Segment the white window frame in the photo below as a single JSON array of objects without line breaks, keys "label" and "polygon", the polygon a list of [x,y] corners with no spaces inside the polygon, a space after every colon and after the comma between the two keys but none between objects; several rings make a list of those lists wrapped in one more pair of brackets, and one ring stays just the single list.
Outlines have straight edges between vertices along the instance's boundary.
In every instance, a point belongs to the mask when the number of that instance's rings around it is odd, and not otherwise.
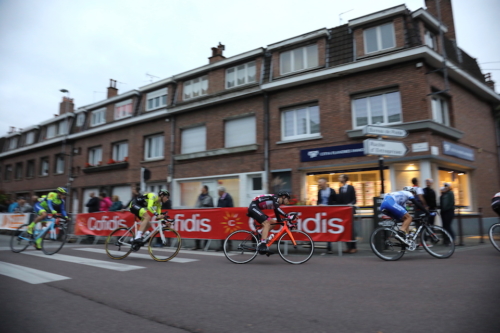
[{"label": "white window frame", "polygon": [[89,149],[88,158],[88,163],[92,166],[97,166],[101,163],[102,165],[102,147],[100,146],[96,147],[93,147]]},{"label": "white window frame", "polygon": [[146,161],[153,160],[163,159],[164,157],[164,137],[163,133],[158,135],[154,135],[146,137],[145,140],[144,158]]},{"label": "white window frame", "polygon": [[18,144],[18,136],[14,136],[9,139],[9,148],[10,150],[15,149],[17,148]]},{"label": "white window frame", "polygon": [[[283,75],[295,72],[306,70],[312,68],[319,67],[319,60],[318,43],[314,44],[308,45],[302,47],[293,49],[280,54],[280,74]],[[295,64],[295,52],[301,50],[303,59],[302,68],[297,68],[299,69],[294,68]],[[308,59],[308,49],[311,49],[315,47],[316,59]],[[285,64],[284,58],[290,56],[290,71],[285,71],[284,66],[284,62]]]},{"label": "white window frame", "polygon": [[65,165],[64,155],[56,155],[56,164],[55,173],[58,174],[63,174],[64,172],[64,163]]},{"label": "white window frame", "polygon": [[40,175],[42,176],[46,176],[49,174],[49,170],[50,166],[49,159],[48,157],[43,157],[41,158],[40,167]]},{"label": "white window frame", "polygon": [[449,105],[448,100],[444,98],[437,96],[433,96],[431,101],[432,105],[432,108],[433,120],[438,123],[442,124],[446,126],[450,126]]},{"label": "white window frame", "polygon": [[430,31],[426,29],[424,34],[424,38],[425,44],[426,45],[432,49],[435,50],[437,50],[437,44],[436,35]]},{"label": "white window frame", "polygon": [[[132,98],[115,104],[114,113],[114,119],[117,120],[130,117],[133,115],[133,102]],[[128,105],[130,105],[130,109],[129,113],[124,112],[124,110],[118,110],[121,108]]]},{"label": "white window frame", "polygon": [[[200,97],[208,94],[208,77],[209,76],[206,75],[190,80],[184,82],[183,91],[183,100],[187,100]],[[197,91],[193,91],[193,87],[197,89]],[[203,89],[204,87],[203,86],[205,85],[205,89]],[[195,95],[196,92],[196,97]]]},{"label": "white window frame", "polygon": [[[281,113],[281,138],[283,141],[294,140],[306,139],[320,136],[320,128],[321,122],[319,106],[316,104],[307,105],[283,110]],[[298,134],[298,126],[299,126],[297,118],[298,113],[306,110],[306,133],[302,134]],[[311,125],[311,112],[315,112],[313,111],[317,110],[318,124],[318,132],[312,132]],[[287,124],[286,120],[287,114],[293,115],[293,135],[287,135]]]},{"label": "white window frame", "polygon": [[54,138],[56,135],[56,129],[57,131],[56,124],[54,123],[49,125],[48,124],[47,129],[46,137],[47,139]]},{"label": "white window frame", "polygon": [[256,143],[256,118],[255,115],[233,119],[226,120],[224,124],[224,132],[225,146],[226,148],[233,147],[242,146]]},{"label": "white window frame", "polygon": [[113,144],[112,157],[112,159],[116,162],[121,162],[125,161],[125,158],[128,157],[128,143],[127,141],[124,141]]},{"label": "white window frame", "polygon": [[[247,84],[256,82],[256,61],[252,61],[247,63],[236,66],[226,69],[226,74],[225,79],[226,89],[229,89]],[[238,70],[242,67],[244,74],[244,82],[238,84]],[[253,68],[253,80],[249,79],[252,66]],[[233,80],[232,82],[228,79],[233,75]]]},{"label": "white window frame", "polygon": [[107,123],[106,122],[106,117],[105,119],[106,113],[106,108],[100,108],[102,109],[95,110],[91,112],[91,121],[90,126],[92,127]]},{"label": "white window frame", "polygon": [[31,132],[26,133],[26,140],[25,144],[28,145],[33,144],[34,142],[35,132],[33,131],[29,131]]},{"label": "white window frame", "polygon": [[150,111],[158,109],[167,106],[168,95],[168,91],[167,87],[162,89],[151,92],[147,94],[146,109],[146,111]]},{"label": "white window frame", "polygon": [[[203,126],[199,126],[188,128],[182,129],[181,134],[181,154],[195,153],[196,152],[206,151],[206,125],[201,125]],[[194,145],[193,142],[197,142]]]},{"label": "white window frame", "polygon": [[76,126],[79,127],[83,126],[85,119],[85,114],[82,112],[83,113],[79,113],[76,120]]},{"label": "white window frame", "polygon": [[[367,125],[376,125],[372,123],[371,106],[369,98],[383,95],[382,96],[382,100],[383,114],[384,121],[379,124],[382,125],[386,125],[399,124],[403,122],[403,114],[401,100],[401,95],[398,90],[394,91],[387,91],[375,93],[367,95],[359,96],[352,98],[351,102],[352,112],[352,123],[354,129],[358,128],[362,128]],[[387,94],[398,93],[398,97],[399,102],[398,104],[399,108],[400,120],[396,122],[388,122],[387,96]],[[367,99],[367,124],[357,126],[356,108],[355,101],[362,99]]]},{"label": "white window frame", "polygon": [[33,178],[35,175],[35,160],[28,160],[26,166],[26,178]]},{"label": "white window frame", "polygon": [[[365,54],[367,54],[381,51],[391,49],[396,47],[396,40],[395,35],[394,26],[392,22],[370,28],[363,31],[364,43]],[[386,26],[388,25],[392,26],[391,27],[391,33],[392,41],[393,45],[388,47],[383,48],[382,43],[382,27]],[[376,36],[377,48],[376,50],[368,51],[368,42],[367,33],[374,30],[375,30]]]},{"label": "white window frame", "polygon": [[66,119],[67,120],[60,121],[58,124],[58,131],[57,135],[59,136],[67,134],[67,130],[68,120]]}]

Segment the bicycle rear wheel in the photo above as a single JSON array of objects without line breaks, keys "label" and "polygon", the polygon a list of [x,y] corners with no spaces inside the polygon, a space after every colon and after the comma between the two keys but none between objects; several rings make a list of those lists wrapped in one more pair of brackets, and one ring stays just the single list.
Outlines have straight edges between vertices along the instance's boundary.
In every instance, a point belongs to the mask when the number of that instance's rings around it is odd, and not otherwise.
[{"label": "bicycle rear wheel", "polygon": [[284,233],[280,238],[278,242],[278,252],[282,259],[289,263],[294,264],[300,264],[304,263],[309,260],[312,256],[314,252],[314,243],[311,237],[306,233],[302,231],[298,230],[291,230],[291,233],[297,245],[294,246],[291,238],[288,233]]},{"label": "bicycle rear wheel", "polygon": [[491,226],[489,230],[489,238],[494,247],[499,251],[500,251],[500,223],[496,223]]},{"label": "bicycle rear wheel", "polygon": [[181,247],[181,238],[179,234],[176,230],[167,227],[163,227],[161,231],[165,240],[163,242],[159,231],[154,232],[151,237],[149,242],[148,249],[150,255],[155,261],[164,262],[168,261],[175,257],[178,253]]},{"label": "bicycle rear wheel", "polygon": [[57,253],[64,245],[66,241],[67,237],[67,232],[66,225],[62,224],[55,224],[53,230],[48,229],[44,231],[44,233],[41,244],[42,250],[46,255],[51,255]]},{"label": "bicycle rear wheel", "polygon": [[404,255],[405,251],[406,245],[396,237],[396,231],[388,227],[379,227],[372,232],[370,239],[370,245],[373,252],[380,258],[387,261],[395,261],[400,259]]},{"label": "bicycle rear wheel", "polygon": [[23,224],[15,230],[13,235],[11,236],[10,243],[11,250],[16,253],[22,252],[23,251],[29,246],[30,242],[30,236],[32,236],[27,233],[28,225],[29,224]]},{"label": "bicycle rear wheel", "polygon": [[254,259],[257,254],[257,249],[258,241],[256,237],[252,232],[244,230],[240,230],[232,233],[225,239],[223,246],[223,250],[225,255],[227,259],[234,263],[238,264],[242,264],[247,263]]},{"label": "bicycle rear wheel", "polygon": [[437,226],[425,226],[422,231],[421,236],[421,241],[422,245],[427,252],[431,255],[437,258],[441,259],[448,258],[454,253],[455,247],[453,240],[448,232],[441,227]]},{"label": "bicycle rear wheel", "polygon": [[132,248],[131,244],[134,238],[134,232],[131,230],[134,228],[119,227],[111,232],[107,238],[105,242],[105,247],[107,255],[112,259],[117,260],[125,258],[132,252]]}]

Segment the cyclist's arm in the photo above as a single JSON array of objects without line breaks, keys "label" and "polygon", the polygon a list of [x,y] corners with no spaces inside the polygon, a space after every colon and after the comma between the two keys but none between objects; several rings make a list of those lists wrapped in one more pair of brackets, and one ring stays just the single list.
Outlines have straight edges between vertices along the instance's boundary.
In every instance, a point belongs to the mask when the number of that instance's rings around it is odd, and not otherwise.
[{"label": "cyclist's arm", "polygon": [[61,209],[61,213],[63,217],[68,217],[68,215],[66,211],[65,210],[65,200],[61,200],[61,206],[60,204]]},{"label": "cyclist's arm", "polygon": [[[148,194],[148,198],[147,202],[148,202],[147,206],[147,210],[154,214],[157,213],[157,214],[161,214],[161,205],[156,201],[156,197],[153,193],[149,193],[151,194]],[[156,209],[152,208],[156,205]]]},{"label": "cyclist's arm", "polygon": [[289,216],[278,206],[276,207],[275,205],[275,210],[274,208],[276,218],[279,222],[283,222],[283,219],[281,217],[287,218],[285,217]]}]

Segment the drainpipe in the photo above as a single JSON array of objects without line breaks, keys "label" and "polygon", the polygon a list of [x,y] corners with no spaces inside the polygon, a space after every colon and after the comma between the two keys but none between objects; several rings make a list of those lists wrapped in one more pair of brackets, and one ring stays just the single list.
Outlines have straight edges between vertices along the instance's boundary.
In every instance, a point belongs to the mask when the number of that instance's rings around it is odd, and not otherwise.
[{"label": "drainpipe", "polygon": [[269,161],[269,105],[269,98],[267,92],[264,91],[264,168],[266,180],[265,183],[267,188],[265,193],[269,193],[270,188]]}]

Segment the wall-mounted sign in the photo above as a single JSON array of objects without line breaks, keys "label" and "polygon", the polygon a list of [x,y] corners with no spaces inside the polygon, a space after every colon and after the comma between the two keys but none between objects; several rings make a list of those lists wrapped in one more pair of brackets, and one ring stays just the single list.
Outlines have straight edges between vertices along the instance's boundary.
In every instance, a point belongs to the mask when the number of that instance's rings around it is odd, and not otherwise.
[{"label": "wall-mounted sign", "polygon": [[412,146],[412,152],[424,152],[429,150],[429,146],[428,142],[425,142],[421,143],[413,143]]},{"label": "wall-mounted sign", "polygon": [[397,141],[392,141],[373,139],[365,139],[364,142],[364,151],[366,155],[392,156],[405,156],[408,151],[408,149],[403,142]]},{"label": "wall-mounted sign", "polygon": [[463,147],[459,145],[444,141],[443,142],[443,154],[457,157],[463,159],[471,161],[475,160],[474,152],[473,150],[469,148]]},{"label": "wall-mounted sign", "polygon": [[393,137],[402,138],[407,137],[408,133],[406,130],[394,128],[379,126],[367,125],[362,129],[362,134],[365,136],[370,136]]},{"label": "wall-mounted sign", "polygon": [[363,144],[362,143],[358,144],[353,144],[337,146],[325,147],[310,149],[300,150],[301,157],[301,162],[305,162],[321,160],[334,159],[351,157],[364,156],[364,151]]}]

